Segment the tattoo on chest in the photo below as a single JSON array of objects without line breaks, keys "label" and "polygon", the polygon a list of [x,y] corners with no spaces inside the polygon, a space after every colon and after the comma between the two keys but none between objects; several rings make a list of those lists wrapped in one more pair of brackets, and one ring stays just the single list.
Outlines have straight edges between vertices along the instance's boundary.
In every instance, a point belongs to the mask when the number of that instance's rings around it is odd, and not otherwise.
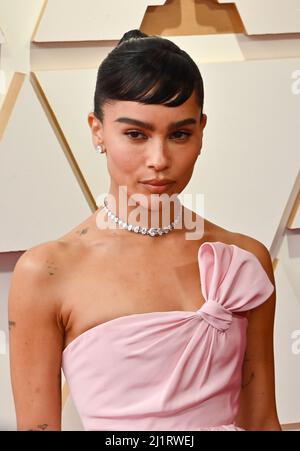
[{"label": "tattoo on chest", "polygon": [[88,228],[84,228],[78,231],[75,232],[80,235],[80,236],[86,234],[88,232]]}]

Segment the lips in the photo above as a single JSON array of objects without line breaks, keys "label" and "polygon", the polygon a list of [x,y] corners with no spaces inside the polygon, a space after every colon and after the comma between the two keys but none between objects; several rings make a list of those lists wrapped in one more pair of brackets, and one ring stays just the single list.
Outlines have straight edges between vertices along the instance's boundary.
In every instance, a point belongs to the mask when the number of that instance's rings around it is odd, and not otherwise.
[{"label": "lips", "polygon": [[174,183],[174,181],[169,179],[165,179],[161,180],[157,179],[150,179],[152,180],[147,180],[143,182],[140,183],[142,183],[155,186],[163,186],[169,184]]},{"label": "lips", "polygon": [[148,183],[143,183],[146,189],[149,191],[153,193],[161,193],[166,191],[170,188],[173,183],[170,182],[166,184],[156,184],[156,185]]}]

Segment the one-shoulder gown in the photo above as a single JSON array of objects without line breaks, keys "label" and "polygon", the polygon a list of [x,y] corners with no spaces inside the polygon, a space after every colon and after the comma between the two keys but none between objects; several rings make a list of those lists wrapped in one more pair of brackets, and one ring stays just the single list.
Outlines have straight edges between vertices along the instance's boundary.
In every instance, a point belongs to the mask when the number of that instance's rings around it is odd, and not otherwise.
[{"label": "one-shoulder gown", "polygon": [[247,318],[237,313],[253,309],[267,300],[275,288],[257,257],[252,253],[234,245],[215,241],[202,243],[198,251],[198,260],[202,295],[206,302],[196,311],[163,311],[131,314],[113,319],[95,326],[76,337],[63,351],[62,366],[75,406],[81,418],[85,430],[142,430],[146,431],[153,430],[242,430],[234,422],[238,409],[242,378],[242,365],[246,347]]}]

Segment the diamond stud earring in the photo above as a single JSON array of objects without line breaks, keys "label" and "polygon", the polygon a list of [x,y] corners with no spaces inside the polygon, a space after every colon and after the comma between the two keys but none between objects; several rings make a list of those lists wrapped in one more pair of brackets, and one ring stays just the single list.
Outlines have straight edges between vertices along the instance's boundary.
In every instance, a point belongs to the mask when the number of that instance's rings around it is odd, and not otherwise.
[{"label": "diamond stud earring", "polygon": [[101,145],[97,145],[96,147],[97,151],[99,151],[101,153],[105,153],[105,149],[104,148],[103,149]]}]

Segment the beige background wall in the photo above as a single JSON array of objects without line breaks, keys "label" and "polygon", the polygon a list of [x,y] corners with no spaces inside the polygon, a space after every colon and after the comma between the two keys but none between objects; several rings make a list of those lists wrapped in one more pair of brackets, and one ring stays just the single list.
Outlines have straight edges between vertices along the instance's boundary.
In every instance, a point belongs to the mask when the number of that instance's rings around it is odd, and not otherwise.
[{"label": "beige background wall", "polygon": [[[235,2],[206,0],[109,0],[25,0],[1,0],[0,5],[0,333],[0,429],[15,429],[15,420],[9,373],[7,314],[7,298],[12,270],[19,256],[31,246],[56,238],[80,223],[96,208],[98,196],[108,190],[108,177],[105,162],[93,149],[86,118],[91,109],[98,65],[126,31],[136,27],[147,33],[168,37],[187,51],[197,63],[203,75],[205,86],[205,111],[208,115],[203,150],[185,193],[204,193],[205,217],[226,228],[253,236],[268,246],[273,257],[278,299],[275,332],[276,374],[279,417],[286,428],[300,428],[300,395],[299,391],[300,365],[300,221],[299,195],[300,177],[300,0],[240,0]],[[81,429],[81,424],[68,392],[68,387],[63,385],[63,429]]]}]

